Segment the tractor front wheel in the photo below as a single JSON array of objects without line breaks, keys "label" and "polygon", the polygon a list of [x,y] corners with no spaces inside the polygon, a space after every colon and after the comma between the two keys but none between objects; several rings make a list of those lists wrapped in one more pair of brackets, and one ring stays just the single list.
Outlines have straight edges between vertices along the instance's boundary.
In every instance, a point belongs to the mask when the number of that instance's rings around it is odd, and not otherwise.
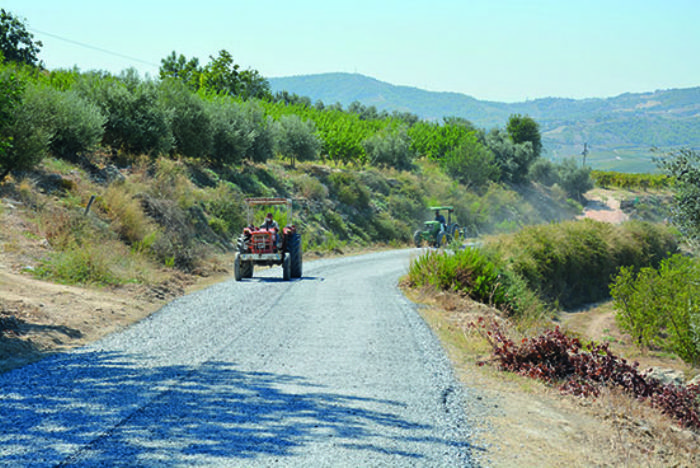
[{"label": "tractor front wheel", "polygon": [[240,257],[238,253],[236,253],[234,261],[234,277],[236,281],[240,281],[243,277],[242,267]]},{"label": "tractor front wheel", "polygon": [[422,231],[418,230],[416,230],[413,237],[414,243],[417,248],[421,247],[422,243]]},{"label": "tractor front wheel", "polygon": [[283,280],[285,281],[289,281],[291,277],[291,264],[290,257],[289,253],[285,253],[284,256],[282,265],[283,269]]}]

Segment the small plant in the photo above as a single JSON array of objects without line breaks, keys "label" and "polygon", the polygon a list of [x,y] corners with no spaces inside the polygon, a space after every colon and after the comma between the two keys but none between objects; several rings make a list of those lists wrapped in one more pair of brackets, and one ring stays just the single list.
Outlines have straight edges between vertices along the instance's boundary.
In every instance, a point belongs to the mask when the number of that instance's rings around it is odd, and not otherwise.
[{"label": "small plant", "polygon": [[116,276],[110,268],[111,260],[108,253],[96,247],[80,246],[75,246],[75,248],[56,253],[49,259],[42,262],[35,272],[38,277],[68,284],[107,285],[123,284],[122,279]]}]

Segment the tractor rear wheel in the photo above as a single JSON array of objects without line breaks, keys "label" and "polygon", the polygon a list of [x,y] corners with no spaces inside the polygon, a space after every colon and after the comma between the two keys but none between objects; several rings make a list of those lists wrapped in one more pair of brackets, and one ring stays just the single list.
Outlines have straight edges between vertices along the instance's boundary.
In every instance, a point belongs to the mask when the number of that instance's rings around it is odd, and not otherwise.
[{"label": "tractor rear wheel", "polygon": [[287,248],[290,258],[290,269],[291,278],[300,278],[302,275],[302,254],[301,235],[298,233],[294,233],[289,236],[288,241]]},{"label": "tractor rear wheel", "polygon": [[291,276],[291,264],[290,257],[289,253],[285,253],[284,256],[282,265],[283,269],[283,280],[285,281],[289,281]]},{"label": "tractor rear wheel", "polygon": [[244,261],[246,262],[241,262],[241,274],[243,278],[252,278],[253,276],[254,267],[253,262],[249,261]]}]

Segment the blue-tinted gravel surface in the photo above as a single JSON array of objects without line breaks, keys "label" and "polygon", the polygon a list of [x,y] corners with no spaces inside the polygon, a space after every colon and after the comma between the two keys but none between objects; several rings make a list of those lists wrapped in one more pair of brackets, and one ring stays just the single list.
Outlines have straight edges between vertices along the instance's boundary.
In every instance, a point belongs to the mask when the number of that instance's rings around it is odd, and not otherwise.
[{"label": "blue-tinted gravel surface", "polygon": [[470,407],[477,406],[476,398],[456,381],[444,352],[411,303],[398,291],[397,282],[418,250],[405,250],[305,263],[303,278],[289,282],[281,281],[281,267],[255,272],[255,277],[238,283],[232,280],[175,300],[146,320],[91,345],[0,375],[0,466],[431,466],[474,466],[479,449],[467,417]]}]

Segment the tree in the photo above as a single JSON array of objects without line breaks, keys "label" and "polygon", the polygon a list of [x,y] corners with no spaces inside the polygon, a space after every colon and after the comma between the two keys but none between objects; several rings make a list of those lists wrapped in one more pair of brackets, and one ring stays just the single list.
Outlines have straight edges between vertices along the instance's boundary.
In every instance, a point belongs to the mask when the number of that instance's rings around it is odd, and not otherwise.
[{"label": "tree", "polygon": [[[52,117],[50,108],[40,87],[29,84],[24,90],[24,85],[11,83],[9,87],[15,87],[11,94],[17,93],[10,100],[10,104],[13,108],[10,119],[5,121],[2,130],[3,136],[2,140],[11,143],[3,148],[0,160],[0,180],[4,179],[9,173],[15,171],[30,170],[40,162],[48,153],[50,143],[54,135],[52,131]],[[8,69],[3,75],[7,76]],[[0,83],[4,81],[0,76]]]},{"label": "tree", "polygon": [[477,141],[474,132],[463,139],[457,147],[449,151],[440,161],[442,166],[446,171],[450,175],[469,188],[478,189],[482,188],[490,181],[497,181],[499,178],[499,169],[494,159],[493,152]]},{"label": "tree", "polygon": [[593,181],[590,175],[592,169],[589,167],[579,167],[575,158],[564,159],[558,167],[559,183],[566,192],[569,197],[579,201],[583,200],[583,194],[594,187]]},{"label": "tree", "polygon": [[15,110],[21,102],[21,97],[23,89],[23,84],[12,69],[4,67],[0,71],[0,182],[6,177],[16,164],[12,157],[13,139],[10,131],[16,119]]},{"label": "tree", "polygon": [[507,125],[507,131],[514,143],[518,144],[526,142],[531,142],[534,153],[534,159],[538,158],[541,154],[542,149],[541,136],[538,123],[528,116],[522,116],[519,114],[514,114],[510,116]]},{"label": "tree", "polygon": [[674,181],[674,205],[672,209],[674,223],[691,243],[696,243],[700,237],[700,153],[690,149],[681,149],[668,153],[664,156],[656,159],[657,166]]},{"label": "tree", "polygon": [[35,66],[39,64],[37,55],[43,45],[40,41],[33,41],[33,35],[27,31],[24,23],[9,12],[4,9],[0,9],[0,50],[5,60]]},{"label": "tree", "polygon": [[485,138],[486,144],[490,150],[494,153],[495,160],[501,170],[501,180],[508,183],[519,184],[525,182],[527,179],[530,167],[537,158],[531,141],[525,141],[518,143],[514,142],[509,134],[499,129],[494,129],[487,134]]},{"label": "tree", "polygon": [[281,116],[277,124],[277,147],[279,152],[284,156],[290,159],[293,168],[296,160],[307,161],[315,159],[321,146],[317,136],[315,126],[312,121],[304,121],[297,115],[292,114]]},{"label": "tree", "polygon": [[393,167],[400,170],[411,170],[414,156],[406,125],[402,125],[395,129],[392,129],[388,127],[381,130],[362,142],[369,159],[372,164],[385,167]]},{"label": "tree", "polygon": [[207,156],[211,150],[212,142],[211,119],[204,101],[198,94],[192,93],[186,84],[174,78],[165,78],[158,86],[160,100],[171,115],[171,127],[175,144],[174,150],[184,156],[196,158]]},{"label": "tree", "polygon": [[199,89],[200,76],[202,72],[198,58],[192,58],[188,60],[184,55],[180,54],[179,57],[174,50],[169,56],[161,60],[161,66],[159,70],[159,75],[162,81],[168,78],[176,78],[188,86],[191,90],[196,91]]},{"label": "tree", "polygon": [[240,83],[240,87],[238,95],[244,99],[252,98],[263,99],[269,99],[272,97],[269,83],[257,70],[249,69],[239,73]]},{"label": "tree", "polygon": [[217,57],[210,56],[211,61],[203,68],[200,79],[201,87],[225,95],[236,96],[239,89],[239,71],[240,66],[234,62],[232,55],[227,51],[222,49]]}]

